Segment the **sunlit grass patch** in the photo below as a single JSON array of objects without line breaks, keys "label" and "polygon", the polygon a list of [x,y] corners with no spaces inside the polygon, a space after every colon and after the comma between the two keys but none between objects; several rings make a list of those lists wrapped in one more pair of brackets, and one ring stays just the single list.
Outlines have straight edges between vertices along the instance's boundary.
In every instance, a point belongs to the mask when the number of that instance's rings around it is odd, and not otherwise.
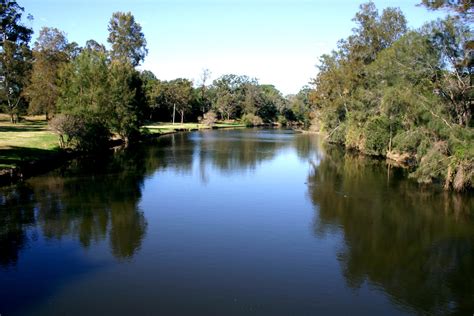
[{"label": "sunlit grass patch", "polygon": [[36,116],[31,119],[23,120],[17,124],[13,124],[8,121],[8,117],[2,116],[0,119],[0,168],[6,168],[15,167],[24,162],[42,159],[58,150],[58,137],[53,132],[49,130],[46,122],[39,120]]}]

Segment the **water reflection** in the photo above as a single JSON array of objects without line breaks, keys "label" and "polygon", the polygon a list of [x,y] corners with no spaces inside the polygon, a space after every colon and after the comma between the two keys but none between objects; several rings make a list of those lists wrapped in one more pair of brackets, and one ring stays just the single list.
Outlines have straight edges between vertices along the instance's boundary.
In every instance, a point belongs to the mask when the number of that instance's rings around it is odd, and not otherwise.
[{"label": "water reflection", "polygon": [[[17,300],[8,300],[12,310],[21,306],[25,289],[31,289],[31,276],[41,280],[41,271],[47,271],[53,264],[60,273],[56,277],[57,285],[80,273],[88,274],[101,264],[94,249],[108,249],[121,273],[130,272],[130,278],[139,282],[143,290],[136,293],[137,301],[147,303],[150,309],[159,303],[168,304],[170,311],[181,305],[181,295],[200,301],[213,300],[227,288],[232,289],[232,299],[219,301],[223,310],[228,310],[239,288],[256,302],[263,300],[283,313],[305,305],[310,309],[327,308],[328,313],[335,310],[330,303],[348,297],[346,287],[356,290],[369,287],[370,292],[353,299],[358,307],[374,298],[387,295],[392,302],[380,309],[393,312],[393,304],[418,314],[465,314],[474,311],[474,231],[473,220],[474,199],[418,186],[406,180],[402,170],[389,169],[382,163],[347,154],[333,147],[324,148],[317,137],[289,132],[258,130],[210,131],[169,135],[158,139],[153,143],[133,147],[106,157],[77,160],[44,176],[32,178],[21,185],[0,189],[0,268],[4,266],[1,294]],[[56,264],[39,251],[31,253],[42,239],[48,240],[56,255],[68,258]],[[50,275],[44,277],[43,287],[28,294],[40,302],[44,301],[43,293],[54,292]],[[72,240],[73,248],[89,249],[93,253],[90,257],[61,249],[60,242]],[[118,280],[104,287],[125,301],[129,295],[120,296]],[[337,259],[341,267],[332,262],[334,252],[328,248],[338,243]],[[308,234],[307,226],[313,205],[316,212]],[[341,270],[346,286],[341,287],[337,278]],[[163,295],[161,302],[154,297],[142,298],[151,293]],[[288,178],[271,178],[274,173],[293,176]],[[25,285],[12,295],[11,289],[20,283]],[[118,276],[112,268],[104,279]],[[259,276],[260,283],[254,285],[252,273]],[[101,291],[103,282],[99,281],[95,291]],[[320,252],[314,253],[315,240]],[[149,256],[158,249],[160,256]],[[304,199],[305,187],[309,200]],[[73,294],[70,301],[78,300]]]},{"label": "water reflection", "polygon": [[133,147],[106,157],[75,160],[60,169],[43,176],[33,178],[20,185],[2,189],[0,193],[0,265],[5,267],[17,264],[20,251],[33,239],[31,228],[39,228],[46,239],[60,240],[66,237],[74,237],[83,248],[88,248],[95,243],[105,240],[109,241],[112,254],[118,259],[129,259],[139,250],[146,233],[147,221],[139,207],[144,179],[151,176],[157,172],[171,167],[177,176],[192,173],[195,161],[198,168],[201,181],[205,183],[210,180],[211,168],[227,174],[253,171],[259,163],[274,158],[279,150],[295,147],[301,159],[306,159],[316,152],[308,137],[297,137],[289,131],[276,133],[263,130],[229,131],[207,131],[196,133],[179,133],[159,138],[155,143]]},{"label": "water reflection", "polygon": [[14,265],[18,260],[18,254],[32,238],[33,227],[38,228],[45,239],[60,240],[66,237],[74,237],[85,248],[98,241],[109,239],[111,251],[116,258],[123,259],[131,258],[138,250],[145,235],[147,223],[143,214],[138,208],[145,169],[139,160],[143,160],[136,151],[126,151],[106,158],[76,161],[46,176],[33,178],[23,184],[2,190],[1,196],[0,225],[0,242],[2,251],[0,253],[0,265],[5,266]]},{"label": "water reflection", "polygon": [[474,241],[473,218],[474,200],[470,197],[420,188],[392,170],[387,170],[385,165],[343,152],[334,148],[328,148],[328,152],[308,177],[308,188],[310,198],[318,210],[314,223],[314,230],[317,236],[322,237],[331,232],[341,231],[344,239],[344,244],[337,255],[348,286],[357,289],[367,282],[374,287],[383,289],[396,304],[410,308],[417,313],[440,314],[471,314],[474,308]]}]

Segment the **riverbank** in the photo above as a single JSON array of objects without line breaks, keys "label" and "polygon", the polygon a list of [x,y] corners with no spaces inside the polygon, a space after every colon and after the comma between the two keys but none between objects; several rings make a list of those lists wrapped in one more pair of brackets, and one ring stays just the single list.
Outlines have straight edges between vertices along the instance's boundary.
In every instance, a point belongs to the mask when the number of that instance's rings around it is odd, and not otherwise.
[{"label": "riverbank", "polygon": [[[79,153],[59,148],[58,136],[50,130],[43,116],[32,116],[24,118],[18,124],[13,124],[9,122],[9,117],[5,115],[0,115],[0,186],[9,185],[35,175],[43,173],[58,167],[66,161],[77,156]],[[195,123],[185,123],[181,124],[161,123],[148,124],[142,127],[143,136],[141,140],[149,140],[160,136],[179,132],[209,129],[238,128],[243,128],[246,126],[238,122],[219,122],[212,126]],[[116,147],[122,145],[120,141],[115,140],[110,142],[110,147]]]}]

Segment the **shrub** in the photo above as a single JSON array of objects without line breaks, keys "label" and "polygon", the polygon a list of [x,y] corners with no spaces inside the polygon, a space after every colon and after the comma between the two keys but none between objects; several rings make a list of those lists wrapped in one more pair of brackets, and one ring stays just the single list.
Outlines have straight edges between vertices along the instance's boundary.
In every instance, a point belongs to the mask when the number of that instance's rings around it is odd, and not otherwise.
[{"label": "shrub", "polygon": [[250,113],[242,116],[242,121],[247,127],[258,126],[263,125],[263,121],[260,117]]},{"label": "shrub", "polygon": [[346,129],[347,129],[346,124],[345,122],[341,122],[339,125],[330,131],[327,132],[329,132],[327,138],[328,142],[331,143],[344,145],[345,143]]},{"label": "shrub", "polygon": [[428,138],[419,128],[414,130],[409,130],[399,133],[393,137],[392,142],[392,148],[399,152],[403,152],[416,153],[418,148],[423,140]]},{"label": "shrub", "polygon": [[206,114],[205,112],[201,121],[201,123],[206,125],[209,126],[213,126],[217,121],[217,115],[216,113],[212,111],[208,111]]},{"label": "shrub", "polygon": [[355,149],[360,150],[363,137],[363,131],[359,124],[356,120],[349,119],[347,125],[345,137],[345,144],[346,148]]},{"label": "shrub", "polygon": [[288,122],[287,118],[283,115],[279,115],[277,119],[278,123],[282,125],[283,126],[287,126]]},{"label": "shrub", "polygon": [[110,133],[103,123],[94,118],[81,115],[68,115],[60,114],[51,119],[49,123],[51,129],[59,135],[60,145],[63,148],[69,148],[81,151],[89,151],[107,148],[107,143],[110,137]]},{"label": "shrub", "polygon": [[365,125],[364,130],[364,137],[362,147],[362,151],[366,154],[370,155],[381,156],[386,155],[388,145],[390,138],[390,129],[389,120],[385,117],[374,117],[368,121]]},{"label": "shrub", "polygon": [[448,171],[449,160],[447,154],[447,143],[442,141],[434,143],[431,147],[428,148],[426,153],[421,159],[418,167],[416,171],[410,174],[410,177],[415,178],[418,182],[425,183],[430,183],[436,179],[444,179]]}]

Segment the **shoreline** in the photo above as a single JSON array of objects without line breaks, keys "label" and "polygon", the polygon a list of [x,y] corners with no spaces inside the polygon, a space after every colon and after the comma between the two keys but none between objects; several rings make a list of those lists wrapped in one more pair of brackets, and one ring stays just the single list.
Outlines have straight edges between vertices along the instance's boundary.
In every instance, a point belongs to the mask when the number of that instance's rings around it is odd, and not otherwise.
[{"label": "shoreline", "polygon": [[[0,169],[0,187],[4,187],[16,184],[31,177],[43,174],[55,169],[75,158],[88,155],[100,154],[102,151],[87,153],[62,149],[58,149],[57,151],[53,151],[45,157],[34,160],[28,160],[15,167],[5,168]],[[244,126],[237,125],[200,127],[196,123],[196,127],[177,128],[171,131],[163,131],[163,132],[143,134],[136,143],[151,141],[162,136],[180,133],[183,132],[189,132],[203,130],[226,129],[230,129],[247,128]],[[121,140],[113,139],[110,140],[108,148],[103,151],[117,150],[127,145]]]}]

